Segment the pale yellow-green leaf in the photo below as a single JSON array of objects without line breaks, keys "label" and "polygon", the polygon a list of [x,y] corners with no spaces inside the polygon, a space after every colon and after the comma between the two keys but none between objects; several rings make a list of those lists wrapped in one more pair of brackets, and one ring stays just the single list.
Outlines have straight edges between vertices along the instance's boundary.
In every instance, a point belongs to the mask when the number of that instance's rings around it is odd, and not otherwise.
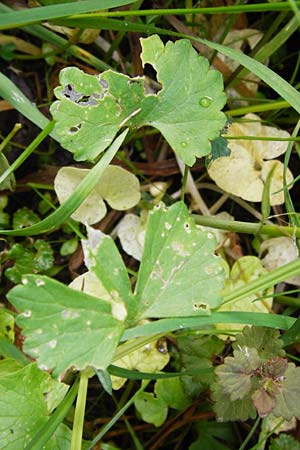
[{"label": "pale yellow-green leaf", "polygon": [[112,208],[119,210],[126,210],[131,208],[139,202],[140,198],[140,187],[139,182],[136,176],[124,169],[120,167],[112,165],[109,165],[103,175],[97,188],[98,193],[103,197]]},{"label": "pale yellow-green leaf", "polygon": [[[89,169],[83,169],[72,167],[62,167],[58,172],[55,178],[54,186],[58,199],[61,204],[65,203],[66,201],[73,192],[77,186],[88,173]],[[83,202],[77,210],[70,216],[75,220],[87,224],[93,224],[101,220],[106,214],[106,207],[102,198],[95,188],[88,197]]]},{"label": "pale yellow-green leaf", "polygon": [[[270,188],[270,203],[272,206],[284,203],[283,182],[283,171],[284,167],[282,162],[272,159],[286,152],[288,142],[276,141],[242,140],[237,139],[228,142],[231,153],[229,156],[216,158],[211,161],[208,170],[209,175],[216,183],[220,187],[225,191],[249,201],[258,202],[262,201],[262,197],[264,189],[264,185],[271,170],[276,165],[272,178]],[[261,124],[259,117],[253,114],[249,114],[244,117],[244,120],[251,120],[255,122],[236,123],[231,126],[228,132],[229,135],[240,136],[248,136],[290,137],[288,133],[271,127],[267,127]],[[289,169],[286,171],[287,185],[292,182],[293,176]]]},{"label": "pale yellow-green leaf", "polygon": [[[160,371],[168,364],[169,360],[169,356],[166,345],[164,341],[156,341],[147,344],[141,348],[137,350],[114,362],[116,366],[124,368],[131,370],[138,370],[138,371],[151,373]],[[112,376],[112,385],[114,390],[120,389],[124,385],[127,380],[123,378]]]},{"label": "pale yellow-green leaf", "polygon": [[109,301],[111,300],[111,296],[109,294],[105,289],[99,279],[91,272],[89,271],[75,278],[68,286],[76,290],[82,291],[90,295]]},{"label": "pale yellow-green leaf", "polygon": [[[259,30],[255,29],[245,28],[246,29],[233,30],[228,32],[224,41],[224,45],[234,49],[242,51],[244,44],[248,45],[252,50],[261,39],[263,35]],[[259,78],[252,73],[246,75],[244,83],[251,92],[255,94],[258,88],[258,84]],[[223,61],[234,71],[238,67],[239,63],[224,55],[218,52],[218,57]],[[241,97],[240,96],[233,87],[229,89],[231,96],[236,97],[236,96]],[[239,104],[245,104],[245,101],[239,101]]]},{"label": "pale yellow-green leaf", "polygon": [[[264,255],[261,261],[263,266],[269,271],[271,271],[288,263],[298,258],[298,250],[295,242],[292,238],[288,237],[278,237],[266,240],[261,244],[260,249],[260,256]],[[295,276],[285,281],[291,284],[298,286],[300,286],[300,276]]]},{"label": "pale yellow-green leaf", "polygon": [[132,256],[136,259],[140,261],[142,256],[146,230],[146,222],[143,223],[140,217],[133,214],[128,214],[119,222],[117,230],[117,234],[120,240],[122,247],[126,253]]},{"label": "pale yellow-green leaf", "polygon": [[[101,220],[105,215],[107,210],[103,199],[106,200],[111,207],[118,210],[124,210],[129,209],[137,204],[140,199],[140,187],[138,179],[134,175],[122,168],[117,166],[109,165],[105,171],[97,185],[91,193],[83,202],[77,210],[71,216],[73,219],[89,225],[93,224]],[[90,170],[73,167],[63,167],[58,172],[55,178],[54,187],[60,203],[63,204],[69,197],[80,182],[87,174]]]},{"label": "pale yellow-green leaf", "polygon": [[[229,278],[227,278],[223,293],[226,294],[241,286],[248,284],[250,281],[255,280],[260,276],[266,272],[266,270],[262,265],[260,259],[254,256],[244,256],[235,262],[232,267]],[[231,311],[254,312],[266,313],[270,312],[272,305],[272,298],[256,300],[264,294],[262,292],[258,292],[254,295],[250,295],[247,297],[240,300],[229,302],[221,305],[218,309],[218,311]],[[223,325],[222,323],[215,326],[220,330],[234,330],[243,329],[244,325],[230,324]],[[272,294],[273,289],[269,289],[268,294]]]}]

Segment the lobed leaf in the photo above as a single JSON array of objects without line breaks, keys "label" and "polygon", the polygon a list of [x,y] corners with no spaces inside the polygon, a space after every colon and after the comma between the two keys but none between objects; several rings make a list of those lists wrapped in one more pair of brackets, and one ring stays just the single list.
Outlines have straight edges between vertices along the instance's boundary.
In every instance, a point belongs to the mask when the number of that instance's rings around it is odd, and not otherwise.
[{"label": "lobed leaf", "polygon": [[210,314],[210,309],[219,306],[222,301],[220,294],[223,282],[223,269],[219,258],[214,255],[215,243],[214,236],[197,228],[184,203],[178,202],[167,209],[161,205],[149,213],[144,249],[135,291],[135,295],[138,306],[138,318],[186,316]]},{"label": "lobed leaf", "polygon": [[105,369],[111,362],[113,354],[124,328],[121,322],[113,317],[111,311],[111,305],[105,301],[71,289],[63,284],[44,276],[28,275],[23,281],[23,285],[16,286],[8,293],[8,299],[21,313],[17,318],[17,324],[22,328],[25,338],[24,351],[37,360],[39,367],[45,370],[52,370],[55,377],[61,375],[68,369],[72,367],[79,370],[92,366],[98,369]]},{"label": "lobed leaf", "polygon": [[55,129],[62,145],[73,153],[76,160],[93,160],[107,148],[120,128],[125,125],[136,129],[147,124],[160,130],[172,148],[186,164],[193,165],[196,158],[209,154],[211,147],[210,141],[218,137],[226,121],[225,115],[220,111],[225,103],[221,73],[209,69],[208,61],[197,54],[188,40],[180,40],[174,43],[168,42],[165,47],[157,34],[145,39],[141,39],[142,51],[141,57],[143,65],[150,63],[157,72],[157,79],[163,85],[158,94],[146,94],[143,77],[132,78],[109,70],[95,77],[84,73],[79,69],[70,67],[61,71],[60,76],[61,86],[55,89],[55,94],[58,99],[50,109],[56,122]]},{"label": "lobed leaf", "polygon": [[[7,371],[3,366],[7,366],[7,361],[0,361],[0,447],[7,450],[13,450],[25,448],[35,434],[37,429],[41,428],[47,421],[50,414],[63,398],[68,388],[66,384],[58,383],[52,379],[49,374],[42,371],[37,368],[36,364],[30,364],[18,369],[15,367]],[[46,448],[49,449],[60,448],[53,445],[55,437]]]}]

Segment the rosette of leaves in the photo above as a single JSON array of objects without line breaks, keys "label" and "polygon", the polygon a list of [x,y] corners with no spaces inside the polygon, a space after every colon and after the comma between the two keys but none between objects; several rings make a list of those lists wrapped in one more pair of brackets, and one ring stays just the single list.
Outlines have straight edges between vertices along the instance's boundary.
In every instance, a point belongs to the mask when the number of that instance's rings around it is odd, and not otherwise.
[{"label": "rosette of leaves", "polygon": [[[124,210],[129,209],[136,205],[140,199],[140,185],[137,177],[121,167],[109,165],[104,172],[99,182],[93,190],[85,199],[76,211],[71,216],[73,219],[89,225],[93,224],[99,221],[106,215],[107,209],[104,200],[114,209],[119,210]],[[54,187],[60,203],[63,204],[69,197],[77,186],[87,174],[90,170],[73,167],[63,167],[58,172],[55,178]]]},{"label": "rosette of leaves", "polygon": [[[251,137],[289,138],[290,134],[285,131],[277,129],[273,127],[262,125],[260,117],[254,114],[248,114],[244,117],[242,122],[233,123],[228,130],[228,134],[233,136],[250,137],[249,139],[238,139],[230,140],[228,144],[230,151],[229,155],[223,156],[210,160],[208,167],[209,176],[214,180],[217,185],[227,192],[242,198],[248,201],[261,202],[266,181],[270,172],[274,170],[272,176],[270,186],[270,205],[278,205],[284,203],[284,194],[282,190],[283,182],[283,171],[284,167],[283,163],[275,158],[285,153],[287,149],[288,142],[282,141],[252,140]],[[288,187],[293,180],[293,175],[288,168],[286,176]]]},{"label": "rosette of leaves", "polygon": [[282,348],[282,342],[279,338],[279,331],[261,327],[246,327],[242,335],[238,335],[234,348],[233,355],[225,358],[224,363],[216,368],[217,381],[213,386],[213,398],[215,402],[214,408],[219,421],[254,419],[257,413],[260,417],[265,417],[271,413],[276,417],[281,417],[287,421],[293,417],[300,418],[300,408],[298,400],[300,393],[300,368],[291,363],[284,357],[285,353]]},{"label": "rosette of leaves", "polygon": [[144,78],[140,77],[133,78],[108,70],[97,76],[88,75],[77,68],[71,67],[62,70],[60,74],[60,86],[54,90],[58,101],[54,102],[51,108],[51,112],[56,122],[55,131],[63,147],[74,153],[74,158],[79,161],[95,159],[108,147],[119,130],[124,126],[136,129],[146,125],[152,126],[159,130],[179,157],[188,165],[193,165],[196,158],[206,155],[210,152],[211,146],[210,142],[218,137],[227,119],[221,111],[226,101],[221,74],[215,70],[210,70],[208,59],[198,55],[188,40],[179,40],[175,42],[168,42],[165,46],[157,34],[141,40],[142,52],[141,57],[143,65],[150,64],[156,71],[158,81],[163,88],[156,94],[145,93]]}]

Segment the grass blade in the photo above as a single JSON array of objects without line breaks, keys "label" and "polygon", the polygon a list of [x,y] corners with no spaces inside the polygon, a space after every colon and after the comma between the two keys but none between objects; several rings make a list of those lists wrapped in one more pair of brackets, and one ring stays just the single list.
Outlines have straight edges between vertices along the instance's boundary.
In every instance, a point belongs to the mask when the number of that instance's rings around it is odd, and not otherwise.
[{"label": "grass blade", "polygon": [[135,2],[135,0],[85,0],[87,1],[74,2],[27,9],[11,12],[0,16],[0,30],[21,27],[25,25],[47,21],[61,17],[65,17],[70,15],[77,14],[86,13],[103,9],[112,8],[130,4]]},{"label": "grass blade", "polygon": [[118,136],[108,149],[103,155],[100,161],[92,168],[88,174],[77,187],[73,193],[64,204],[59,207],[58,209],[41,221],[27,228],[12,230],[1,230],[1,233],[5,235],[22,236],[31,236],[43,233],[55,229],[67,220],[70,216],[80,205],[93,189],[98,182],[104,171],[122,144],[127,134],[128,130],[127,128],[122,134]]}]

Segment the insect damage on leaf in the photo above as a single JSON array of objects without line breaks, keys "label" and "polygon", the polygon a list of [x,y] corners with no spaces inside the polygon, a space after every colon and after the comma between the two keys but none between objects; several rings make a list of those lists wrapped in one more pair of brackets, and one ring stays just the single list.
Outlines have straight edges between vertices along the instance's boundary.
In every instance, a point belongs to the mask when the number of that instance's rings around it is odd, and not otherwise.
[{"label": "insect damage on leaf", "polygon": [[169,42],[164,46],[157,34],[145,39],[141,39],[142,51],[141,57],[143,65],[151,64],[156,71],[158,80],[163,88],[156,94],[146,94],[143,77],[131,78],[125,75],[108,70],[97,76],[88,75],[74,66],[63,69],[60,74],[60,86],[55,89],[55,94],[58,100],[51,106],[51,112],[56,122],[55,131],[59,137],[62,146],[73,153],[76,160],[93,160],[108,147],[119,130],[125,125],[135,129],[147,125],[155,127],[161,132],[172,148],[187,165],[193,165],[196,158],[206,155],[210,152],[212,140],[218,137],[226,121],[226,116],[221,111],[226,101],[221,74],[215,70],[210,70],[208,60],[198,55],[188,40],[181,40],[174,42]]}]

